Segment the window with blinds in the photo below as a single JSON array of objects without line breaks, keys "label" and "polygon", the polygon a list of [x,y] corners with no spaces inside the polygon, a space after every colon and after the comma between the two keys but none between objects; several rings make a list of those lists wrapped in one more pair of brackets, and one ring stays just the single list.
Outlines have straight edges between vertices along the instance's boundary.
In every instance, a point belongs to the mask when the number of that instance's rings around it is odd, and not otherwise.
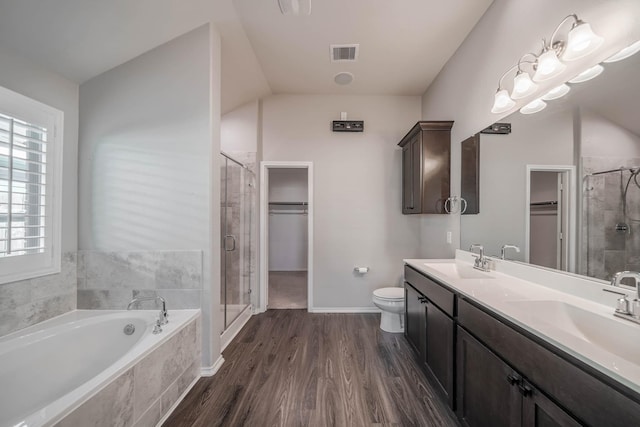
[{"label": "window with blinds", "polygon": [[0,113],[0,257],[40,253],[45,250],[46,202],[47,133],[48,129]]},{"label": "window with blinds", "polygon": [[0,86],[0,284],[28,279],[59,272],[61,267],[62,143],[63,112]]}]

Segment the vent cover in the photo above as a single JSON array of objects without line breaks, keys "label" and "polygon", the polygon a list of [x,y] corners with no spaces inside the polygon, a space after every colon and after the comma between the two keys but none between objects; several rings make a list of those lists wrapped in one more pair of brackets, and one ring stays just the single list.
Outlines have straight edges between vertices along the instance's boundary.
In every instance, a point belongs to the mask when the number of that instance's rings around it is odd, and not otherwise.
[{"label": "vent cover", "polygon": [[359,44],[353,44],[349,45],[330,45],[331,51],[331,58],[332,62],[356,61],[358,57]]}]

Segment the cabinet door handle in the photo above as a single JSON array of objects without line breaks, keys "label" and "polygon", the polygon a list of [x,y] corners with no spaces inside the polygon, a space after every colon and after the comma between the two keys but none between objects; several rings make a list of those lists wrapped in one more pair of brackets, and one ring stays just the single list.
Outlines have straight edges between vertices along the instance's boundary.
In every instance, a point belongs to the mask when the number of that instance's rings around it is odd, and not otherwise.
[{"label": "cabinet door handle", "polygon": [[532,393],[532,388],[526,384],[522,383],[521,382],[518,386],[520,390],[520,393],[525,397],[530,396]]},{"label": "cabinet door handle", "polygon": [[518,384],[520,387],[520,380],[521,380],[518,376],[510,374],[510,375],[507,376],[507,381],[508,381],[510,385],[514,385]]}]

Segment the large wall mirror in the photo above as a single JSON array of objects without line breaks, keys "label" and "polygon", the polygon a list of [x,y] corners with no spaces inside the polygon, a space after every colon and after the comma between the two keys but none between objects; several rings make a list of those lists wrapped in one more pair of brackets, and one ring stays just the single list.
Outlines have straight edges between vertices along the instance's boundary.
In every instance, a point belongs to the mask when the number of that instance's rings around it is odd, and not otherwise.
[{"label": "large wall mirror", "polygon": [[640,53],[618,63],[604,64],[604,73],[592,80],[571,86],[571,91],[563,98],[548,102],[546,110],[528,116],[517,112],[499,121],[512,123],[512,133],[505,135],[480,134],[479,214],[461,216],[461,247],[467,250],[472,243],[483,244],[487,254],[498,255],[503,244],[513,244],[521,248],[520,254],[510,250],[508,258],[607,280],[617,271],[628,270],[640,271]]}]

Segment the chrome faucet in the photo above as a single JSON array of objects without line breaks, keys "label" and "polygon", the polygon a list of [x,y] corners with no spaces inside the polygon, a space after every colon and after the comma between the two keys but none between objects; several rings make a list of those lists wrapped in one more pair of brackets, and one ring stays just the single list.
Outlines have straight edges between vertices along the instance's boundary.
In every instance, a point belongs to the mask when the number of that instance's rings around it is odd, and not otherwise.
[{"label": "chrome faucet", "polygon": [[506,244],[501,247],[501,252],[500,259],[505,260],[506,258],[506,250],[509,249],[513,249],[518,253],[520,253],[520,249],[518,246],[510,244]]},{"label": "chrome faucet", "polygon": [[628,271],[622,271],[614,274],[614,275],[611,281],[611,286],[620,287],[622,279],[627,278],[631,278],[635,279],[636,289],[640,299],[640,288],[637,287],[640,282],[640,272]]},{"label": "chrome faucet", "polygon": [[627,294],[623,292],[619,292],[607,289],[602,290],[619,295],[623,298],[617,299],[617,305],[614,314],[615,316],[630,320],[636,323],[640,323],[640,272],[626,271],[622,271],[614,274],[612,279],[610,285],[614,287],[628,287],[625,285],[621,285],[621,281],[625,278],[633,278],[635,281],[636,288],[635,288],[637,296],[632,302],[627,299]]},{"label": "chrome faucet", "polygon": [[478,244],[472,244],[469,250],[471,253],[475,249],[479,249],[478,254],[475,258],[474,264],[474,268],[478,269],[482,271],[489,271],[489,261],[484,255],[484,249],[482,245]]},{"label": "chrome faucet", "polygon": [[128,305],[126,310],[131,310],[132,307],[140,302],[145,301],[160,301],[161,307],[159,315],[154,333],[158,333],[163,330],[159,327],[168,323],[168,313],[166,307],[166,303],[165,299],[159,296],[154,297],[140,297],[132,299]]}]

